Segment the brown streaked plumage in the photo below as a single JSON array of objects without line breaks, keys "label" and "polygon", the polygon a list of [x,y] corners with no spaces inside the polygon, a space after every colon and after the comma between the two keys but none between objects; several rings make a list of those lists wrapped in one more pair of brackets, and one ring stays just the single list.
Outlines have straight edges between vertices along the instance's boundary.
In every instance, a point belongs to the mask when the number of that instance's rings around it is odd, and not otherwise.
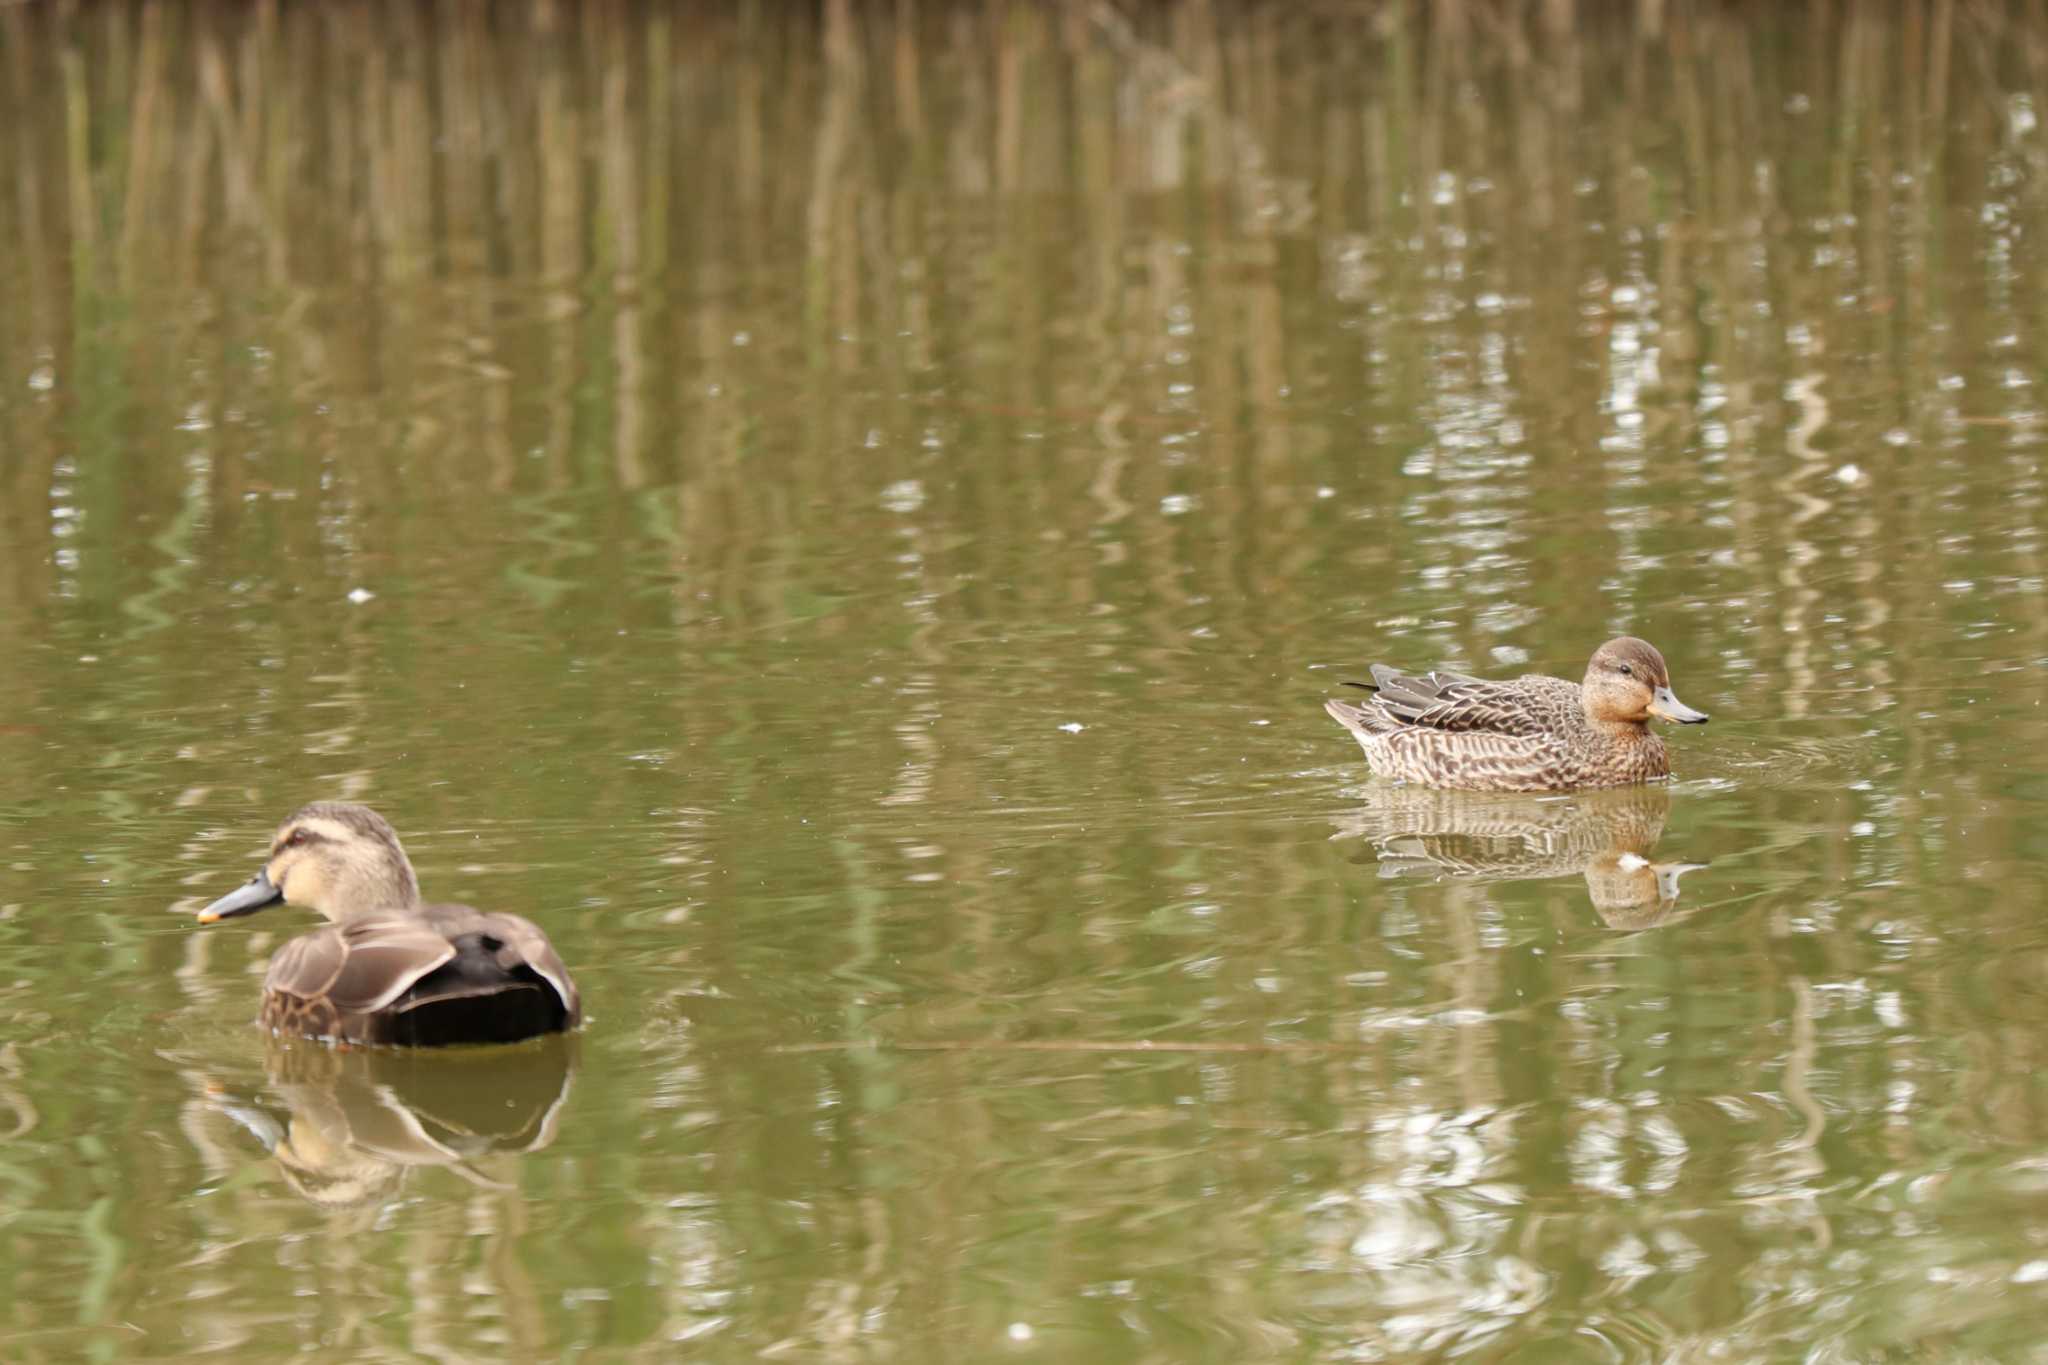
[{"label": "brown streaked plumage", "polygon": [[200,911],[200,923],[249,914],[281,901],[317,910],[333,922],[278,949],[266,974],[260,1022],[279,1033],[342,1041],[420,1046],[465,1042],[505,1042],[574,1028],[580,1023],[580,996],[545,932],[524,917],[453,904],[421,904],[415,872],[389,823],[366,806],[318,801],[295,812],[278,828],[267,864],[251,881]]},{"label": "brown streaked plumage", "polygon": [[1357,738],[1375,775],[1442,788],[1490,791],[1557,791],[1632,784],[1667,777],[1671,771],[1665,745],[1647,726],[1652,717],[1685,724],[1706,723],[1708,716],[1685,706],[1672,692],[1665,660],[1653,646],[1634,637],[1620,637],[1603,644],[1592,656],[1581,684],[1535,674],[1510,680],[1484,680],[1446,670],[1408,676],[1380,663],[1372,666],[1374,698],[1361,706],[1330,699],[1325,710]]}]

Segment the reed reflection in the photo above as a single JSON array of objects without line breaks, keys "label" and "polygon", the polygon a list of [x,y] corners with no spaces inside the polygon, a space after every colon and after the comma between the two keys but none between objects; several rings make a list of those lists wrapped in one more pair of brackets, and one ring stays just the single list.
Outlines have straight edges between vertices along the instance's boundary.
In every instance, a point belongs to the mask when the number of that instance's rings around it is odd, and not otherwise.
[{"label": "reed reflection", "polygon": [[216,1090],[209,1103],[263,1142],[288,1187],[312,1204],[337,1209],[357,1207],[391,1197],[415,1167],[445,1167],[480,1189],[515,1190],[514,1158],[552,1145],[572,1089],[577,1066],[577,1039],[556,1035],[517,1046],[443,1049],[429,1054],[409,1049],[341,1049],[282,1039],[269,1040],[265,1056],[268,1092],[253,1098]]},{"label": "reed reflection", "polygon": [[1452,791],[1376,783],[1367,790],[1364,804],[1336,820],[1336,840],[1358,839],[1374,847],[1380,877],[1423,875],[1475,881],[1518,881],[1583,876],[1595,912],[1609,928],[1631,930],[1662,924],[1677,908],[1681,876],[1705,863],[1653,859],[1671,805],[1668,788],[1652,785],[1595,790],[1562,797]]}]

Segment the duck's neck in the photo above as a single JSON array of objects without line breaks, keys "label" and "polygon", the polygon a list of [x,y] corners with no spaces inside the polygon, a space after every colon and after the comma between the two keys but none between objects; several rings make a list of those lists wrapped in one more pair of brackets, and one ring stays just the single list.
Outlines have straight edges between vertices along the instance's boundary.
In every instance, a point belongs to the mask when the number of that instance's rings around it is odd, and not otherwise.
[{"label": "duck's neck", "polygon": [[1589,725],[1613,754],[1617,756],[1624,771],[1638,779],[1665,775],[1668,771],[1663,739],[1645,723],[1589,719]]},{"label": "duck's neck", "polygon": [[416,876],[408,862],[394,863],[384,862],[354,866],[331,889],[322,911],[329,919],[339,922],[382,911],[417,909],[421,901]]}]

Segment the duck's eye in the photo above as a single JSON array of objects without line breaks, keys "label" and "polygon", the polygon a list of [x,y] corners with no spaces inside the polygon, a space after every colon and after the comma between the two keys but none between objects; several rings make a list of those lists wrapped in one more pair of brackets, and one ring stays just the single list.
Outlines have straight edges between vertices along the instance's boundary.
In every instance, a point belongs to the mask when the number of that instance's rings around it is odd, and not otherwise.
[{"label": "duck's eye", "polygon": [[287,847],[302,847],[307,841],[306,832],[302,829],[296,829],[284,840]]},{"label": "duck's eye", "polygon": [[1623,676],[1633,676],[1632,669],[1630,665],[1624,663],[1616,665],[1618,670]]}]

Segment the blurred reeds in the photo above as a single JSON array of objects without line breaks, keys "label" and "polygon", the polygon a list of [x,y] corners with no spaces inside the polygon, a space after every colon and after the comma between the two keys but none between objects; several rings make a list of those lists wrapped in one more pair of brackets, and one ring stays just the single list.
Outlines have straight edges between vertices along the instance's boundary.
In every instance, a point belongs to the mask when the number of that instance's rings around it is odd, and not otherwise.
[{"label": "blurred reeds", "polygon": [[[1326,606],[1289,588],[1350,576],[1353,608],[1384,592],[1463,658],[1546,620],[1546,638],[1594,639],[1616,613],[1771,585],[1769,639],[1726,639],[1723,653],[1786,659],[1793,717],[1842,661],[1874,688],[1912,683],[1822,619],[1845,600],[1867,636],[1957,555],[1992,554],[2015,581],[2040,576],[2038,418],[2026,389],[1955,384],[1994,351],[2032,368],[2047,38],[2032,6],[1413,3],[1342,5],[488,5],[328,5],[0,7],[0,418],[6,422],[0,608],[21,614],[56,596],[129,604],[154,570],[104,542],[133,510],[232,536],[252,490],[431,513],[352,519],[362,553],[407,555],[473,493],[609,488],[637,499],[631,546],[671,555],[691,594],[740,627],[775,617],[807,571],[881,588],[886,565],[763,562],[768,546],[872,539],[877,489],[917,479],[935,620],[1042,619],[1139,589],[1150,604],[1119,648],[1173,647],[1191,600],[1234,636],[1272,643]],[[278,553],[320,560],[316,520],[291,518]],[[2016,593],[2030,651],[2048,654],[2048,609]],[[1844,503],[1843,463],[1886,492]]]},{"label": "blurred reeds", "polygon": [[[1336,6],[887,6],[644,8],[623,5],[11,6],[0,13],[11,151],[0,186],[0,242],[16,265],[0,336],[16,448],[13,477],[46,488],[53,447],[22,384],[47,356],[65,394],[111,384],[132,395],[134,434],[162,440],[162,420],[365,400],[382,459],[430,449],[405,477],[462,488],[611,480],[687,487],[683,515],[763,516],[757,498],[715,496],[738,466],[735,433],[764,411],[795,422],[790,458],[854,447],[879,415],[938,423],[1028,415],[1068,431],[1136,441],[1198,417],[1213,490],[1256,488],[1255,471],[1362,446],[1359,414],[1413,440],[1457,408],[1497,401],[1528,417],[1537,467],[1601,445],[1614,376],[1589,344],[1618,327],[1654,339],[1663,386],[1650,421],[1695,423],[1704,369],[1736,421],[1771,420],[1795,326],[1826,364],[1937,363],[1943,316],[1994,326],[1937,293],[1955,277],[1922,264],[1975,227],[1945,211],[1998,160],[2039,155],[2014,139],[2012,109],[2046,61],[2041,33],[2002,7],[1925,4],[1788,17],[1768,6],[1473,3]],[[1901,386],[1922,409],[1886,414],[1919,436],[1948,412],[1938,388]],[[1293,499],[1263,510],[1224,495],[1218,509],[1292,537]],[[833,494],[860,462],[833,459],[781,478]],[[1485,395],[1476,368],[1488,339],[1509,342],[1508,373]],[[50,547],[29,533],[7,581],[33,584]],[[164,498],[184,480],[146,459],[133,480]],[[1174,404],[1161,380],[1184,369],[1199,401]],[[1970,99],[1949,108],[1950,68],[1971,66]],[[1726,456],[1737,478],[1753,443],[1734,441]],[[1661,449],[1686,448],[1685,431],[1654,431]],[[230,496],[239,461],[214,464]]]}]

